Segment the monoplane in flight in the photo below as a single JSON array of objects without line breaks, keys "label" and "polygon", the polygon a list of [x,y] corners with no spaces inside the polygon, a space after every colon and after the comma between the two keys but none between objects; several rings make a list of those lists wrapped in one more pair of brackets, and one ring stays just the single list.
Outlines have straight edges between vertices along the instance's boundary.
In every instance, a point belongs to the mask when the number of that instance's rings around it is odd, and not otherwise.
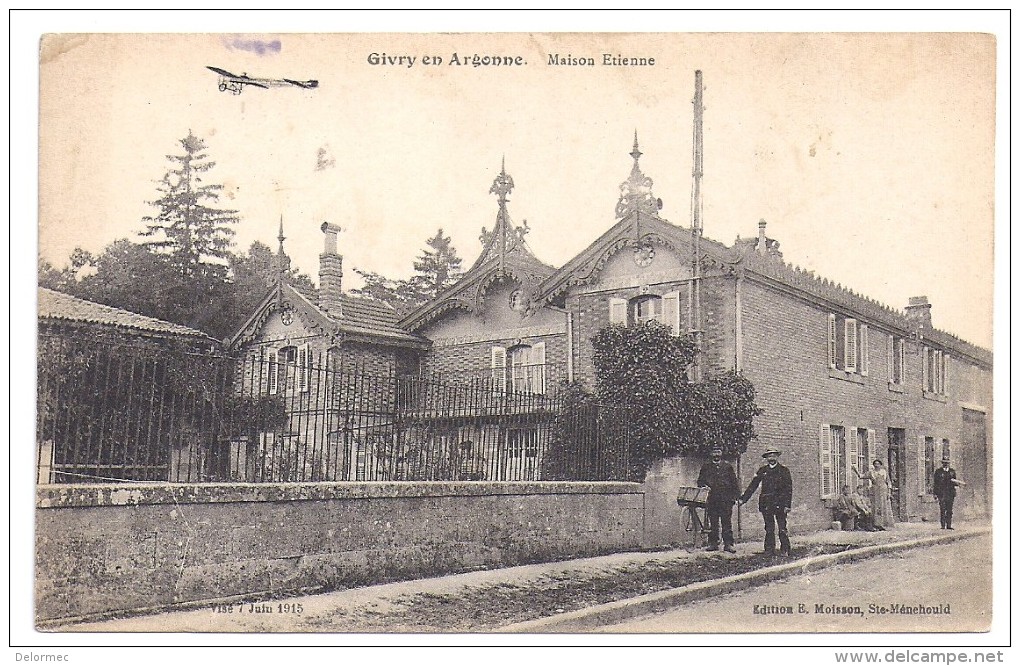
[{"label": "monoplane in flight", "polygon": [[224,92],[228,91],[236,95],[240,94],[245,86],[253,86],[262,88],[294,86],[306,89],[314,89],[319,85],[317,80],[302,81],[287,79],[270,79],[249,77],[246,73],[236,75],[217,67],[207,66],[208,69],[219,75],[219,90]]}]

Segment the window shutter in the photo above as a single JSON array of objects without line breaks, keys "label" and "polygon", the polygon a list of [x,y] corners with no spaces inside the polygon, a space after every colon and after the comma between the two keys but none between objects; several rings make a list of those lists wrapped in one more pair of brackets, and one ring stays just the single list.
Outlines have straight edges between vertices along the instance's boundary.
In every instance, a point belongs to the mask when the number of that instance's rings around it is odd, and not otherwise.
[{"label": "window shutter", "polygon": [[898,350],[899,372],[898,384],[905,384],[904,374],[905,372],[905,343],[904,339],[900,338],[897,345]]},{"label": "window shutter", "polygon": [[844,323],[844,369],[848,372],[855,372],[857,368],[857,323],[855,319],[846,319]]},{"label": "window shutter", "polygon": [[681,325],[680,293],[678,291],[668,293],[663,296],[663,323],[671,328],[674,335],[680,335],[682,330]]},{"label": "window shutter", "polygon": [[820,479],[820,495],[822,499],[832,495],[833,478],[831,429],[829,424],[824,423],[820,425],[819,438],[819,457]]},{"label": "window shutter", "polygon": [[309,386],[310,364],[310,355],[308,343],[304,343],[298,347],[297,363],[298,367],[298,386],[300,392],[307,392]]},{"label": "window shutter", "polygon": [[926,445],[924,436],[919,436],[917,451],[917,464],[918,496],[924,496],[926,491],[926,486],[925,453]]},{"label": "window shutter", "polygon": [[495,346],[491,348],[491,375],[494,387],[501,391],[505,388],[506,382],[506,347]]},{"label": "window shutter", "polygon": [[895,383],[896,378],[895,375],[895,336],[890,335],[887,340],[887,378],[890,383]]},{"label": "window shutter", "polygon": [[863,376],[868,376],[869,372],[869,329],[867,325],[862,324],[860,328],[860,350],[859,354],[860,368],[860,374]]},{"label": "window shutter", "polygon": [[546,391],[546,346],[545,342],[539,342],[532,346],[532,355],[531,359],[532,367],[532,391],[543,395]]},{"label": "window shutter", "polygon": [[[945,453],[948,453],[950,460],[950,466],[955,468],[959,463],[958,455],[953,444],[951,440],[947,439],[944,442]],[[941,464],[941,459],[938,463]]]},{"label": "window shutter", "polygon": [[275,395],[278,391],[278,385],[279,369],[278,354],[277,350],[273,348],[266,349],[266,355],[268,370],[267,385],[269,395]]},{"label": "window shutter", "polygon": [[869,466],[871,465],[871,459],[875,457],[875,453],[878,449],[878,445],[876,439],[876,431],[873,429],[867,429],[867,446],[865,447],[866,461]]},{"label": "window shutter", "polygon": [[943,352],[942,355],[942,395],[946,396],[950,395],[950,355]]},{"label": "window shutter", "polygon": [[[845,462],[845,469],[847,482],[848,486],[854,478],[852,467],[857,465],[857,460],[860,450],[860,430],[856,428],[850,428],[847,460]],[[835,492],[842,492],[841,487]]]},{"label": "window shutter", "polygon": [[827,343],[828,347],[828,364],[829,368],[836,369],[836,318],[835,314],[828,314],[828,321]]},{"label": "window shutter", "polygon": [[609,303],[609,316],[610,324],[614,324],[627,325],[627,300],[618,298],[610,298]]}]

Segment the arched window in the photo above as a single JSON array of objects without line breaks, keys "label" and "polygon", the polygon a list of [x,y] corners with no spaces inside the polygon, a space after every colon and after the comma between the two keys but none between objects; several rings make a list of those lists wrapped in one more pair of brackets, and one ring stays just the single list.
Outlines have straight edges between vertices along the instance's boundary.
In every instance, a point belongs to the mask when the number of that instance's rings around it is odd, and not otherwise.
[{"label": "arched window", "polygon": [[516,392],[544,393],[546,380],[545,363],[545,342],[540,342],[533,345],[519,344],[509,348],[492,347],[492,377],[497,387]]},{"label": "arched window", "polygon": [[629,310],[629,323],[632,325],[641,325],[646,324],[651,321],[662,323],[663,305],[662,298],[654,295],[641,296],[631,300]]},{"label": "arched window", "polygon": [[643,294],[630,299],[620,298],[609,298],[609,319],[611,324],[630,326],[638,326],[646,324],[651,321],[655,321],[669,327],[675,336],[682,333],[680,291],[673,291],[662,295],[650,294]]}]

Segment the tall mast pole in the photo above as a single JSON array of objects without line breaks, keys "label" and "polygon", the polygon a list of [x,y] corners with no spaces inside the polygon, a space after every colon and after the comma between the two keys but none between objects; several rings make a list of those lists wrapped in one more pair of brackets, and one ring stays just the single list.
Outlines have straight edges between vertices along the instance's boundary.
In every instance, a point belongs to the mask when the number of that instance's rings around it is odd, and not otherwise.
[{"label": "tall mast pole", "polygon": [[694,107],[693,144],[692,202],[691,207],[692,225],[691,229],[693,253],[692,266],[692,285],[690,303],[690,327],[696,351],[693,370],[695,382],[701,379],[701,348],[702,344],[701,295],[702,268],[700,242],[703,229],[702,225],[703,209],[701,186],[703,174],[703,87],[701,70],[696,70],[695,75],[695,94],[693,102]]}]

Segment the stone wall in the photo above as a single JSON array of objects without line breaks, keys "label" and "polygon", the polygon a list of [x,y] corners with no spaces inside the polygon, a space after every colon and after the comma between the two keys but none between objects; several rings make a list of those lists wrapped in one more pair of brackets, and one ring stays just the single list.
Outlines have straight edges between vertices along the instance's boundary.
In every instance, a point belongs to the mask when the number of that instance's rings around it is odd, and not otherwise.
[{"label": "stone wall", "polygon": [[36,610],[39,623],[125,612],[194,606],[218,600],[318,591],[463,571],[595,555],[641,547],[644,497],[640,484],[604,482],[554,483],[422,483],[180,484],[133,484],[38,487],[36,520]]}]

